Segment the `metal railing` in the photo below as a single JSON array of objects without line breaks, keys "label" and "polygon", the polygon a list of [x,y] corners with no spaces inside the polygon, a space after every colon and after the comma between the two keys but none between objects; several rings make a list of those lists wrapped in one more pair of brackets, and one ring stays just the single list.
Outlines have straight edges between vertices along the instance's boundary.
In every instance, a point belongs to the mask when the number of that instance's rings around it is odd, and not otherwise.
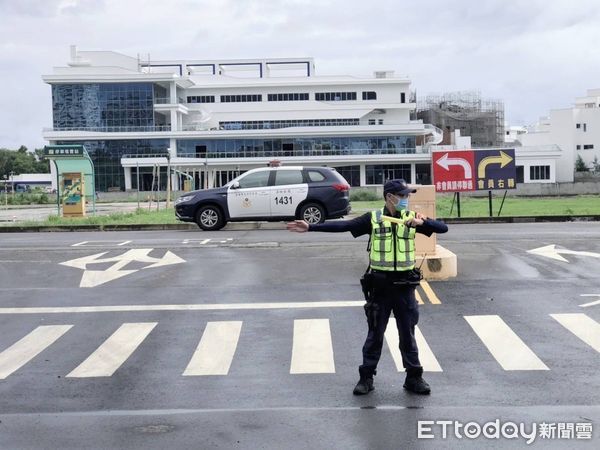
[{"label": "metal railing", "polygon": [[[208,160],[220,158],[228,159],[233,158],[268,158],[291,157],[337,156],[365,156],[388,155],[401,155],[424,154],[429,153],[429,149],[422,147],[414,148],[384,149],[335,149],[289,150],[242,150],[230,152],[209,152],[201,156],[189,155],[183,153],[176,156],[179,158],[192,158],[197,159],[201,162]],[[124,154],[121,158],[166,158],[166,154]]]},{"label": "metal railing", "polygon": [[77,131],[100,132],[162,132],[171,131],[171,124],[165,125],[143,126],[118,126],[96,127],[65,127],[45,128],[42,130],[46,132],[51,131],[59,132],[64,131]]},{"label": "metal railing", "polygon": [[[154,104],[173,104],[170,97],[155,97],[153,101]],[[182,97],[177,97],[177,103],[181,104],[185,104],[186,103]]]}]

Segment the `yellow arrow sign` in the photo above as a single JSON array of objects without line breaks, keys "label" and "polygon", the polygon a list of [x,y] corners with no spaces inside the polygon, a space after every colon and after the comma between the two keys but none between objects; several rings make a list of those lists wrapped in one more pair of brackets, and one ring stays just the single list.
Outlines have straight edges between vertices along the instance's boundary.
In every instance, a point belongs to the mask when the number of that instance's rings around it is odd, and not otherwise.
[{"label": "yellow arrow sign", "polygon": [[486,174],[486,167],[490,164],[500,164],[500,168],[503,168],[511,162],[514,159],[506,153],[500,150],[500,156],[489,156],[481,160],[478,166],[478,178],[480,179],[485,178]]}]

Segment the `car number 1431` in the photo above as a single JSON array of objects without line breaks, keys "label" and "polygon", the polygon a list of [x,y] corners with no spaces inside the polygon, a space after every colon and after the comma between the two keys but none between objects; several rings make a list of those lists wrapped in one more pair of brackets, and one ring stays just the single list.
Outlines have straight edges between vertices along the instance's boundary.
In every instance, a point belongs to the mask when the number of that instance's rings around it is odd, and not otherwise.
[{"label": "car number 1431", "polygon": [[292,204],[292,196],[279,196],[281,197],[276,197],[274,198],[275,202],[275,204],[285,205]]}]

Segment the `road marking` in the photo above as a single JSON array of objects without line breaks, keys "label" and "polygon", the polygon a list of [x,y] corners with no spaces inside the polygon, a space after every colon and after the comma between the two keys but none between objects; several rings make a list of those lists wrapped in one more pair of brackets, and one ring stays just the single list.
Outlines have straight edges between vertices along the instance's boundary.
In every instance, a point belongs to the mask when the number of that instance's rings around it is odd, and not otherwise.
[{"label": "road marking", "polygon": [[535,255],[547,257],[553,259],[560,261],[569,263],[570,261],[560,255],[565,254],[580,256],[585,256],[597,258],[600,258],[600,253],[597,253],[585,251],[575,251],[567,249],[557,249],[555,244],[550,245],[529,250],[527,252]]},{"label": "road marking", "polygon": [[70,329],[74,325],[55,325],[53,326],[39,326],[27,335],[5,350],[0,355],[0,379],[4,379],[20,368],[52,344]]},{"label": "road marking", "polygon": [[301,319],[294,320],[293,343],[290,374],[298,374],[335,373],[332,342],[329,323],[329,319]]},{"label": "road marking", "polygon": [[116,245],[121,246],[122,246],[132,242],[131,240],[127,240],[129,241],[125,241]]},{"label": "road marking", "polygon": [[[442,372],[442,369],[421,331],[418,327],[415,327],[415,337],[419,351],[419,358],[424,370],[430,372]],[[395,321],[388,324],[385,333],[386,341],[397,369],[400,372],[404,371],[401,353],[399,349],[399,335]]]},{"label": "road marking", "polygon": [[87,243],[89,241],[83,241],[72,245],[72,247],[82,246],[83,245]]},{"label": "road marking", "polygon": [[170,304],[148,305],[122,305],[100,306],[58,307],[10,307],[0,308],[0,314],[21,314],[74,313],[113,312],[169,311],[219,310],[288,309],[313,308],[363,307],[364,300],[358,301],[331,301],[309,302],[238,303],[224,304]]},{"label": "road marking", "polygon": [[224,321],[222,322],[208,322],[200,341],[188,365],[182,376],[223,375],[228,374],[237,346],[242,326],[242,321]]},{"label": "road marking", "polygon": [[600,324],[585,314],[579,313],[572,314],[549,314],[559,323],[584,342],[593,348],[598,352],[600,352]]},{"label": "road marking", "polygon": [[[598,305],[600,304],[600,300],[597,300],[595,301],[579,305],[581,307],[588,307]],[[584,297],[600,297],[600,294],[582,294],[579,296]]]},{"label": "road marking", "polygon": [[[120,270],[131,262],[149,263],[151,264],[142,268],[144,269],[153,268],[176,264],[184,263],[186,261],[167,250],[161,259],[149,256],[149,253],[154,249],[131,249],[119,256],[101,258],[109,252],[104,252],[75,259],[60,263],[60,265],[77,268],[84,270],[80,284],[80,287],[85,288],[95,287],[133,273],[139,270]],[[104,270],[94,270],[88,269],[88,265],[111,262],[115,263]]]},{"label": "road marking", "polygon": [[95,351],[83,362],[65,377],[72,378],[103,377],[112,376],[117,369],[128,359],[135,350],[144,340],[157,324],[155,321],[151,323],[124,323]]},{"label": "road marking", "polygon": [[424,304],[424,303],[421,296],[420,297],[420,293],[415,288],[415,296],[418,303],[419,304]]},{"label": "road marking", "polygon": [[498,315],[482,315],[480,316],[464,316],[477,335],[500,365],[506,370],[550,370],[535,354],[512,330]]},{"label": "road marking", "polygon": [[421,285],[425,293],[429,300],[432,304],[441,304],[441,302],[427,281],[423,280],[422,279],[421,284]]}]

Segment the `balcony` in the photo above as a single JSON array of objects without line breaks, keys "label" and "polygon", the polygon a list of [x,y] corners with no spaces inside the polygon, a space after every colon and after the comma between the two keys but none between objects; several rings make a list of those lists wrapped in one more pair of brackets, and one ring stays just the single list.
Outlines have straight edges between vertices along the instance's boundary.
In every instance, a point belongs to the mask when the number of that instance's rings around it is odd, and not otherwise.
[{"label": "balcony", "polygon": [[43,128],[43,132],[69,132],[73,131],[92,132],[110,133],[131,132],[164,132],[171,131],[171,124],[165,125],[143,126],[123,126],[101,127],[70,127],[48,128]]}]

